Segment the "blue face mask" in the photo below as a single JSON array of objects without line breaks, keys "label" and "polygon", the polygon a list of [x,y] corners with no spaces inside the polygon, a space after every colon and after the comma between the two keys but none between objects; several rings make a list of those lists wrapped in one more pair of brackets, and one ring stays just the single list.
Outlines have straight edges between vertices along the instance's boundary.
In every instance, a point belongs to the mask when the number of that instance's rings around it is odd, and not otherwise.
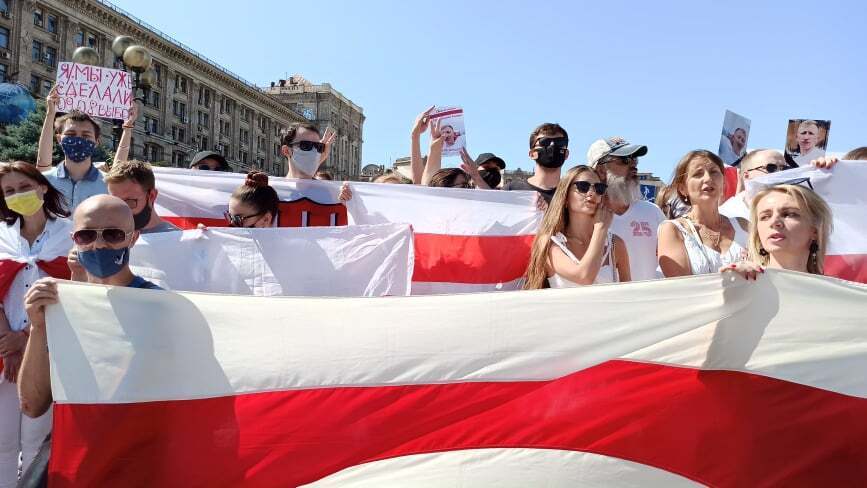
[{"label": "blue face mask", "polygon": [[95,142],[89,140],[78,136],[64,136],[61,140],[62,149],[67,159],[77,163],[83,162],[91,157],[96,147]]},{"label": "blue face mask", "polygon": [[129,262],[129,248],[125,247],[119,249],[103,248],[77,252],[79,262],[88,273],[99,278],[105,278],[119,273]]}]

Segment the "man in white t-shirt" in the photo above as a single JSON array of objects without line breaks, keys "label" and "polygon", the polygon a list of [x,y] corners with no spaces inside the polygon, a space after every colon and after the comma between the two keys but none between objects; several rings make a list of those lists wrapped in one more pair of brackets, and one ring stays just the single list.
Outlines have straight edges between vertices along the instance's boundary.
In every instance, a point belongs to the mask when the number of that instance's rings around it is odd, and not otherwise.
[{"label": "man in white t-shirt", "polygon": [[737,193],[721,205],[719,210],[722,215],[732,218],[742,218],[749,221],[750,208],[745,189],[745,181],[754,178],[767,174],[787,169],[788,167],[783,154],[778,151],[769,149],[757,149],[750,152],[743,157],[738,168],[738,182]]},{"label": "man in white t-shirt", "polygon": [[608,184],[607,193],[610,207],[615,214],[610,228],[611,232],[617,235],[625,242],[629,256],[631,276],[634,281],[657,279],[657,231],[659,224],[666,219],[660,209],[652,203],[642,199],[637,172],[638,157],[646,155],[648,147],[641,145],[634,145],[619,137],[596,140],[590,147],[587,154],[588,165],[595,169],[602,180]]}]

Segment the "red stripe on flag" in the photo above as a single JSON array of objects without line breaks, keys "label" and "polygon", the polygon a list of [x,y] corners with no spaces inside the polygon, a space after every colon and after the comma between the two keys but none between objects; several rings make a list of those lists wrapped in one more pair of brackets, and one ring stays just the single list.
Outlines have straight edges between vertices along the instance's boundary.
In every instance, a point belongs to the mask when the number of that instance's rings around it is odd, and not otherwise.
[{"label": "red stripe on flag", "polygon": [[456,115],[463,115],[463,109],[454,109],[450,110],[432,114],[429,117],[429,119],[435,119],[448,117]]},{"label": "red stripe on flag", "polygon": [[183,217],[161,216],[162,220],[167,221],[184,230],[195,229],[199,223],[209,227],[228,227],[228,223],[225,218],[188,217]]},{"label": "red stripe on flag", "polygon": [[502,283],[515,280],[523,276],[528,266],[531,247],[534,235],[513,236],[468,236],[414,233],[415,260],[413,281],[424,282],[441,282],[477,284]]},{"label": "red stripe on flag", "polygon": [[829,255],[825,257],[824,270],[825,275],[862,283],[867,283],[867,254],[851,254],[849,255]]},{"label": "red stripe on flag", "polygon": [[410,386],[330,388],[259,393],[209,399],[97,405],[55,404],[49,486],[298,486],[365,462],[415,454],[464,449],[524,447],[584,451],[640,462],[714,486],[843,486],[867,477],[867,400],[744,372],[712,371],[616,360],[553,381],[440,384]]}]

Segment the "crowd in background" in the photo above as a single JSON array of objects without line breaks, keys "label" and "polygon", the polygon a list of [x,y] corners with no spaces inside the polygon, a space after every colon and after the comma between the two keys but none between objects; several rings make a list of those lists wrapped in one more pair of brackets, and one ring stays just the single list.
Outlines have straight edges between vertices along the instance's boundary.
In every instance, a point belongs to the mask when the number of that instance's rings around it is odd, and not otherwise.
[{"label": "crowd in background", "polygon": [[[754,280],[768,267],[821,274],[833,217],[827,205],[811,188],[798,183],[770,187],[749,198],[744,181],[788,168],[782,153],[764,148],[748,152],[735,170],[725,165],[718,155],[706,150],[689,150],[676,165],[669,185],[660,193],[655,204],[642,199],[638,178],[639,159],[648,153],[648,147],[617,137],[598,139],[587,149],[585,161],[563,172],[571,155],[567,130],[556,123],[543,123],[530,132],[528,154],[536,171],[527,181],[502,182],[506,161],[489,151],[473,158],[463,149],[459,168],[442,168],[443,131],[439,120],[429,120],[432,107],[417,116],[411,128],[411,181],[395,173],[378,177],[374,182],[499,191],[534,191],[538,207],[544,214],[531,250],[524,289],[556,288],[732,271]],[[137,288],[159,288],[129,270],[130,251],[141,234],[179,231],[153,211],[158,192],[150,164],[127,157],[138,110],[133,103],[112,165],[91,160],[100,138],[100,125],[83,112],[71,112],[56,118],[57,94],[51,90],[36,162],[0,163],[0,254],[25,257],[22,262],[2,261],[0,335],[3,376],[0,382],[0,488],[14,486],[21,470],[27,468],[51,428],[51,394],[44,308],[57,300],[57,285],[50,277]],[[288,162],[287,178],[332,180],[331,175],[319,169],[328,156],[336,134],[307,123],[294,123],[282,136],[281,152]],[[226,226],[257,228],[278,226],[279,198],[263,172],[250,172],[226,203]],[[189,168],[202,171],[230,171],[227,161],[218,152],[202,151],[194,156]],[[810,163],[833,172],[834,158],[821,158]],[[352,199],[351,184],[343,183],[338,197],[343,202]],[[867,147],[851,151],[844,159],[867,159]],[[65,158],[57,163],[50,159],[55,143],[60,145]],[[428,156],[422,157],[421,135],[430,132]]]}]

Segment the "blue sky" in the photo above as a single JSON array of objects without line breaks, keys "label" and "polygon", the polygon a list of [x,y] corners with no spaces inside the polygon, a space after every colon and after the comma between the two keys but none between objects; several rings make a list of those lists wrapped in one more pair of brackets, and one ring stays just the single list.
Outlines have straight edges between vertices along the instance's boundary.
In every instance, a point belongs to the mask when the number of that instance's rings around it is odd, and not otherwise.
[{"label": "blue sky", "polygon": [[433,104],[464,106],[470,154],[496,152],[512,167],[533,168],[527,154],[529,132],[541,122],[558,122],[570,132],[571,164],[583,163],[588,145],[597,138],[616,135],[650,146],[639,167],[668,180],[675,163],[688,149],[717,149],[725,109],[730,109],[753,119],[749,147],[783,147],[787,119],[807,117],[832,120],[828,150],[842,152],[867,144],[867,40],[867,2],[802,1],[557,2],[483,1],[427,2],[367,1],[291,2],[272,0],[221,2],[197,0],[118,0],[114,3],[260,86],[297,72],[314,82],[327,82],[365,109],[363,163],[386,164],[409,153],[409,132],[416,113]]}]

